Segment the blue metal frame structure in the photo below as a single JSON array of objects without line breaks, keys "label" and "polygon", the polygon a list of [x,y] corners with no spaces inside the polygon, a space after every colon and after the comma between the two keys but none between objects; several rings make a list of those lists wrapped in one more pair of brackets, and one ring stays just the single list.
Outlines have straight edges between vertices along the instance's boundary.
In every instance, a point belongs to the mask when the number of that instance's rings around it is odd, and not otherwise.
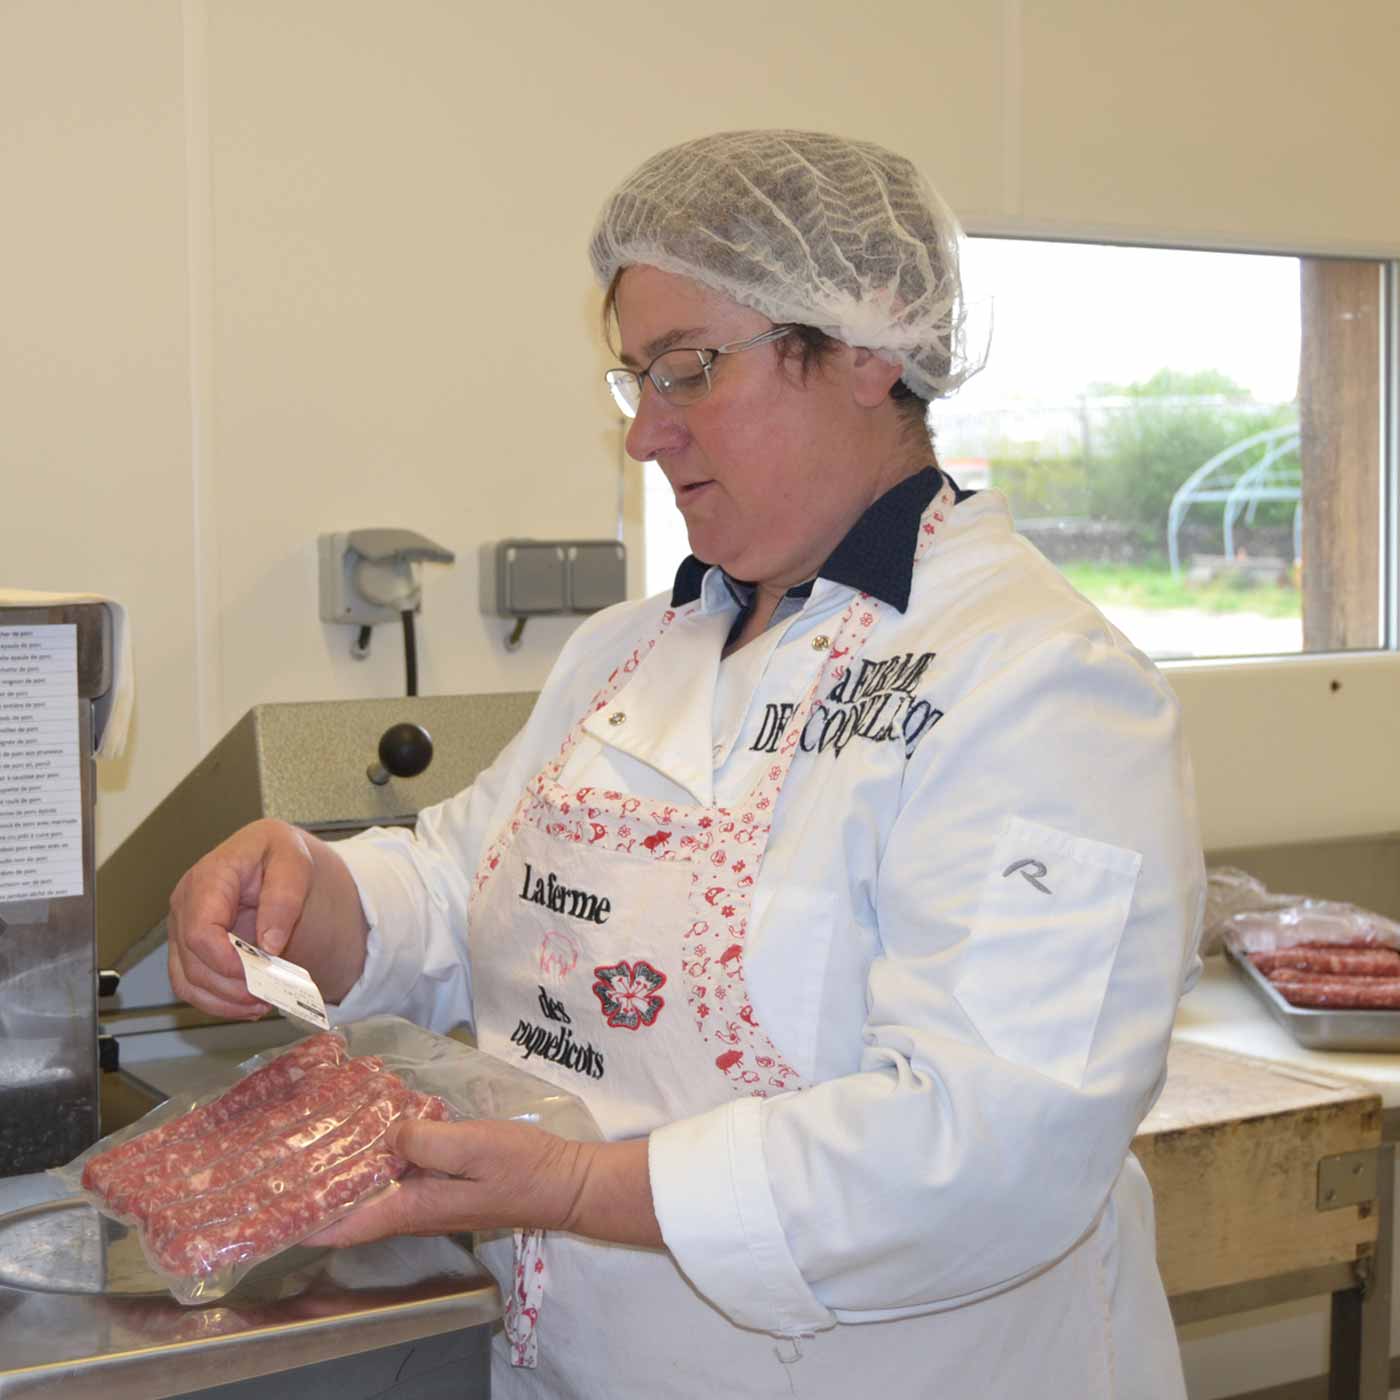
[{"label": "blue metal frame structure", "polygon": [[1193,472],[1175,493],[1169,509],[1168,546],[1172,576],[1180,575],[1178,532],[1191,505],[1206,501],[1224,502],[1223,543],[1225,555],[1234,555],[1234,528],[1241,514],[1251,523],[1260,501],[1294,501],[1293,532],[1295,557],[1301,546],[1301,467],[1298,453],[1299,427],[1295,424],[1263,430],[1233,443]]}]

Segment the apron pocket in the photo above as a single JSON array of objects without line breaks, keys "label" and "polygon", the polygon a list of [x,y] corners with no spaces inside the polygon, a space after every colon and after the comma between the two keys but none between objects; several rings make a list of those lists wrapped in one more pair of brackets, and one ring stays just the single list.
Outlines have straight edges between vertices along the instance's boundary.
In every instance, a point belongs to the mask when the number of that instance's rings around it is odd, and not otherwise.
[{"label": "apron pocket", "polygon": [[984,881],[978,908],[963,953],[955,996],[990,1049],[1001,1057],[1028,1066],[1075,1088],[1081,1084],[1101,1006],[1142,863],[1140,854],[1015,817],[1009,818]]}]

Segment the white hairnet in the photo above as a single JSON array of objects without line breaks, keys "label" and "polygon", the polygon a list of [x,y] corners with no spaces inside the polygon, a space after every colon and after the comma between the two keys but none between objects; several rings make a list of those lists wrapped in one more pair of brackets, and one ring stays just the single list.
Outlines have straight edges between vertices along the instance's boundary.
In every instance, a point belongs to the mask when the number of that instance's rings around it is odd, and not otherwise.
[{"label": "white hairnet", "polygon": [[593,271],[605,288],[620,268],[644,263],[699,281],[777,322],[809,324],[848,344],[878,350],[902,365],[904,383],[930,401],[953,391],[981,365],[968,362],[964,346],[964,307],[959,270],[960,229],[953,215],[909,161],[874,144],[803,131],[761,130],[721,133],[681,144],[649,158],[608,198],[589,245]]}]

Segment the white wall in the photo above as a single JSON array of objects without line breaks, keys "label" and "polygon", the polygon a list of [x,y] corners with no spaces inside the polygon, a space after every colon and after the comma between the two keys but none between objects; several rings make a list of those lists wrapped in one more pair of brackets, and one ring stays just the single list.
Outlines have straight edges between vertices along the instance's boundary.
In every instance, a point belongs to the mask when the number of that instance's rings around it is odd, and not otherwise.
[{"label": "white wall", "polygon": [[[561,0],[503,6],[398,0],[3,0],[0,24],[0,585],[109,591],[131,607],[137,648],[138,718],[129,757],[103,771],[98,852],[106,854],[249,706],[259,701],[394,694],[402,682],[398,636],[382,629],[368,662],[349,659],[349,631],[316,619],[315,535],[322,530],[394,523],[418,529],[459,552],[457,568],[426,570],[420,669],[425,692],[535,688],[572,624],[538,620],[513,656],[499,644],[505,627],[477,612],[475,548],[504,534],[611,535],[618,514],[618,433],[596,376],[606,363],[583,250],[599,200],[638,160],[665,143],[725,126],[814,125],[886,142],[918,159],[974,231],[1074,232],[1238,246],[1400,253],[1400,187],[1380,175],[1400,158],[1391,76],[1400,12],[1389,0],[1362,0],[1326,11],[1290,0],[1178,0],[1178,4],[911,0],[860,9],[832,0],[609,11]],[[1392,738],[1358,724],[1340,738],[1352,754]],[[1250,840],[1253,814],[1232,809],[1219,831]]]}]

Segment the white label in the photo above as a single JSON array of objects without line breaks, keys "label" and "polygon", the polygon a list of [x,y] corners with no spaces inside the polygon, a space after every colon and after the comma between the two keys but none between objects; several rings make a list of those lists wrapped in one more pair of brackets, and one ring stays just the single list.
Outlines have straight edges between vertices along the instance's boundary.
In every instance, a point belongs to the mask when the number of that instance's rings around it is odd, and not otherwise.
[{"label": "white label", "polygon": [[77,625],[68,623],[0,628],[0,902],[80,896],[84,893],[81,779],[78,726]]},{"label": "white label", "polygon": [[300,966],[266,952],[230,933],[230,940],[243,962],[247,988],[252,995],[274,1007],[290,1019],[313,1026],[316,1030],[328,1030],[330,1025],[321,994],[309,974]]}]

